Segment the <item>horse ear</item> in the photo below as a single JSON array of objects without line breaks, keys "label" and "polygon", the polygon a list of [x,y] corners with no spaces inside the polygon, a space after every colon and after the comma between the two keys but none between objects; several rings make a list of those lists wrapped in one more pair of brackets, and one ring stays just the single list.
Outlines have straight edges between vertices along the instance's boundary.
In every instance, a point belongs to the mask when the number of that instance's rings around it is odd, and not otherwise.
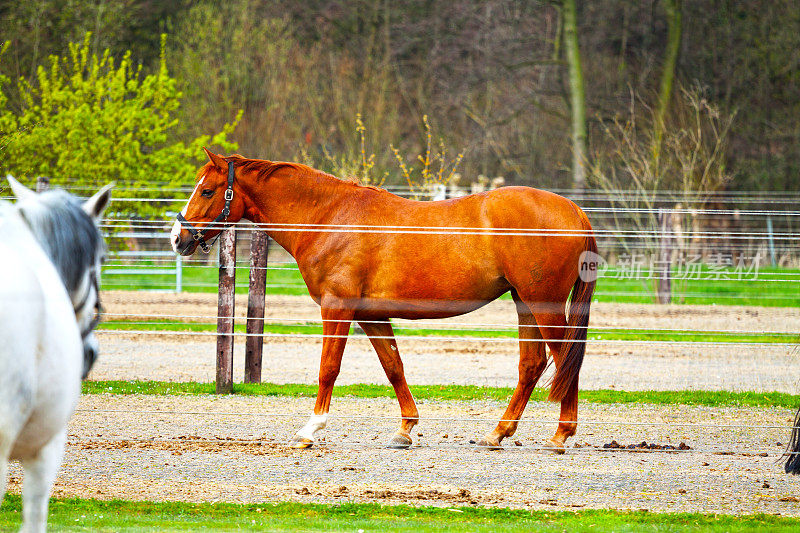
[{"label": "horse ear", "polygon": [[28,188],[23,185],[12,176],[9,174],[5,177],[8,181],[12,191],[18,200],[23,200],[33,198],[35,198],[36,194],[34,191]]},{"label": "horse ear", "polygon": [[223,157],[219,155],[215,154],[206,148],[203,148],[209,159],[216,167],[223,169],[227,169],[227,163]]},{"label": "horse ear", "polygon": [[105,209],[108,205],[111,197],[111,191],[115,183],[109,183],[101,189],[90,198],[83,203],[83,210],[97,222],[99,222]]}]

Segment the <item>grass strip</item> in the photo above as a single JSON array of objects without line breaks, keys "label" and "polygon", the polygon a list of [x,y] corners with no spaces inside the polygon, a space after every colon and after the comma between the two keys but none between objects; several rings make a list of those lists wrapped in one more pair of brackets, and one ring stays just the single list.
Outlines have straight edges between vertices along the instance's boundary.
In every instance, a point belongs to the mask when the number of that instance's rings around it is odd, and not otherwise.
[{"label": "grass strip", "polygon": [[[777,392],[744,392],[688,390],[676,391],[630,391],[608,390],[580,390],[579,399],[584,402],[610,404],[638,403],[724,407],[775,407],[796,408],[800,403],[800,395]],[[89,394],[196,395],[214,394],[215,383],[144,381],[88,381],[83,383],[83,393]],[[416,399],[468,401],[473,400],[508,401],[514,389],[507,387],[485,387],[469,385],[417,385],[410,387]],[[310,384],[281,384],[265,383],[255,384],[235,383],[234,394],[255,396],[316,397],[317,386]],[[333,391],[333,396],[344,397],[371,398],[394,397],[394,391],[390,386],[373,384],[337,385]],[[532,401],[546,401],[548,389],[535,388],[531,397]]]},{"label": "grass strip", "polygon": [[[60,531],[112,531],[116,532],[163,531],[219,531],[242,530],[267,531],[399,531],[431,532],[450,531],[458,532],[534,531],[732,531],[736,532],[794,530],[800,527],[800,519],[764,514],[735,516],[692,513],[661,513],[602,510],[568,511],[536,511],[475,507],[415,507],[404,505],[391,506],[369,503],[311,504],[292,502],[254,504],[110,501],[83,499],[59,499],[51,501],[49,521],[50,529]],[[0,509],[0,527],[7,529],[19,525],[21,507],[20,496],[9,495]]]},{"label": "grass strip", "polygon": [[[587,333],[589,340],[606,340],[694,342],[763,343],[800,343],[800,336],[796,333],[743,334],[735,334],[692,332],[679,332],[664,330],[613,329],[605,330],[591,330]],[[216,333],[216,324],[165,320],[149,320],[145,322],[129,321],[105,320],[97,331],[111,330],[118,331],[183,331]],[[447,329],[399,327],[395,325],[394,330],[398,336],[437,336],[456,337],[517,338],[516,328],[503,330],[477,329]],[[265,324],[264,332],[268,334],[320,335],[323,331],[319,323],[302,323],[300,324]],[[246,333],[245,324],[235,324],[234,333]]]}]

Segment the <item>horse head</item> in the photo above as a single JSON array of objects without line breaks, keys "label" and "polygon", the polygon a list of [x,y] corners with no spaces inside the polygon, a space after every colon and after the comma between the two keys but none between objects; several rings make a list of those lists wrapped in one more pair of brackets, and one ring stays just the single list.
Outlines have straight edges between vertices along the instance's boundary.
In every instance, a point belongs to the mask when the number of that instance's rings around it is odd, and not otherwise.
[{"label": "horse head", "polygon": [[210,161],[199,170],[196,185],[186,205],[178,215],[171,232],[171,244],[176,253],[186,256],[193,254],[199,245],[204,252],[208,253],[211,244],[224,228],[224,224],[238,222],[244,216],[245,204],[240,187],[236,185],[236,173],[235,162],[237,157],[224,158],[205,149]]},{"label": "horse head", "polygon": [[100,309],[99,285],[101,265],[105,252],[102,236],[98,227],[111,196],[112,184],[108,184],[83,203],[74,196],[60,189],[51,190],[38,194],[24,186],[12,177],[7,176],[10,186],[18,200],[17,206],[39,244],[51,260],[61,279],[74,308],[76,321],[82,337],[84,353],[83,378],[87,376],[97,356],[98,344],[93,331],[99,321]]}]

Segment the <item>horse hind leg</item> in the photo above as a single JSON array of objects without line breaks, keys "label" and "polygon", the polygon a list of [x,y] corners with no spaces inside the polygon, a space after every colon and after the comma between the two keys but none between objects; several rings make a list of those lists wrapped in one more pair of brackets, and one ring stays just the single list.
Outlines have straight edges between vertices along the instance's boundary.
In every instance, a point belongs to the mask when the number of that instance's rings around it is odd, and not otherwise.
[{"label": "horse hind leg", "polygon": [[[563,362],[562,348],[562,341],[567,333],[567,322],[564,312],[558,310],[564,308],[565,304],[548,304],[547,308],[534,314],[542,335],[546,340],[557,369]],[[561,401],[559,422],[555,435],[546,441],[545,445],[559,453],[564,453],[566,439],[574,435],[577,429],[578,384],[577,379],[571,386]]]},{"label": "horse hind leg", "polygon": [[499,448],[503,439],[512,436],[516,431],[519,421],[537,382],[546,368],[546,356],[545,345],[535,319],[527,305],[520,300],[516,292],[511,291],[516,304],[519,322],[519,341],[520,347],[519,380],[508,406],[501,420],[493,431],[487,434],[478,441],[478,445],[494,449]]},{"label": "horse hind leg", "polygon": [[24,469],[23,492],[23,523],[21,531],[30,532],[44,532],[46,528],[48,508],[50,493],[63,458],[66,435],[64,431],[55,436],[44,446],[40,450],[35,458],[23,460],[22,464]]},{"label": "horse hind leg", "polygon": [[395,391],[401,410],[401,418],[400,427],[387,446],[391,448],[408,448],[412,445],[411,431],[419,420],[419,413],[415,402],[405,378],[403,364],[398,351],[391,324],[387,322],[369,322],[365,321],[358,323],[368,336],[377,354],[388,379]]}]

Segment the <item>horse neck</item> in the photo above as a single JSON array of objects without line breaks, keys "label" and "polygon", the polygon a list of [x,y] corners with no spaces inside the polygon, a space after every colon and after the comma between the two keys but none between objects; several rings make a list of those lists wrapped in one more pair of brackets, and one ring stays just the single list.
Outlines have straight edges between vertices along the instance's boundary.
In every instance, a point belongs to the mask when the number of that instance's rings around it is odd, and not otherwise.
[{"label": "horse neck", "polygon": [[[277,170],[264,180],[252,182],[247,188],[247,194],[251,204],[248,208],[248,218],[253,222],[272,225],[311,225],[328,223],[347,193],[352,191],[353,185],[320,172],[288,166]],[[309,240],[309,233],[300,231],[275,231],[279,228],[265,228],[269,236],[295,257],[302,251],[304,242]]]}]

